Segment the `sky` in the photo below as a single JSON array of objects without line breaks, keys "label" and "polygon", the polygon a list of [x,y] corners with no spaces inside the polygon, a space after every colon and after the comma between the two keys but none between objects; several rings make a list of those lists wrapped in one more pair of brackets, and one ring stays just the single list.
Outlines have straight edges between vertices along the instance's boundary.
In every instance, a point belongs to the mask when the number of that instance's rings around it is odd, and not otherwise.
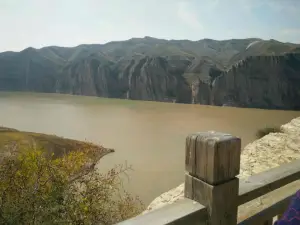
[{"label": "sky", "polygon": [[255,37],[265,39],[274,39],[285,42],[300,43],[300,0],[0,0],[0,52],[7,51],[19,51],[28,47],[40,48],[46,46],[75,46],[81,44],[102,44],[110,41],[125,40],[135,37],[141,37],[148,36],[166,39],[180,39],[199,40],[205,38],[221,40],[226,39]]}]

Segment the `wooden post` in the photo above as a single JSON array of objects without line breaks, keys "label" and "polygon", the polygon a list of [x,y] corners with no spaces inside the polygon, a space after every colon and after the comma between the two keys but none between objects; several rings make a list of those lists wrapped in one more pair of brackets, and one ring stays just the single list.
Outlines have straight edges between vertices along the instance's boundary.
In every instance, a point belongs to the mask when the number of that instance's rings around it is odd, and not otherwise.
[{"label": "wooden post", "polygon": [[207,207],[209,218],[208,224],[212,225],[237,225],[238,192],[239,186],[239,180],[235,177],[239,174],[240,164],[241,140],[230,135],[211,131],[212,132],[203,132],[190,135],[186,138],[186,158],[185,193],[185,197],[194,200]]}]

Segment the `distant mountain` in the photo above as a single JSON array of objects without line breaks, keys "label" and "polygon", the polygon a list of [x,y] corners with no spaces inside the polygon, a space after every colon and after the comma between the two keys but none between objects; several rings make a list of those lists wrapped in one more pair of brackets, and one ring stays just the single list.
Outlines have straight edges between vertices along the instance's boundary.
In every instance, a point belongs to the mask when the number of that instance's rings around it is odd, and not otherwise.
[{"label": "distant mountain", "polygon": [[0,53],[0,90],[9,91],[24,91],[66,93],[70,94],[146,100],[219,105],[232,105],[244,107],[275,108],[286,109],[300,109],[300,90],[300,69],[298,65],[299,61],[300,45],[289,43],[284,43],[273,40],[264,40],[255,38],[218,41],[210,39],[205,39],[197,41],[181,40],[168,40],[146,37],[102,44],[80,45],[76,47],[62,47],[52,46],[39,49],[28,48],[20,52],[6,52]]},{"label": "distant mountain", "polygon": [[274,40],[265,41],[263,40],[257,40],[248,45],[246,49],[237,54],[230,59],[230,64],[234,64],[237,61],[242,60],[249,56],[272,56],[281,55],[285,53],[292,52],[297,52],[295,51],[298,46],[298,49],[300,45],[288,43],[284,43]]}]

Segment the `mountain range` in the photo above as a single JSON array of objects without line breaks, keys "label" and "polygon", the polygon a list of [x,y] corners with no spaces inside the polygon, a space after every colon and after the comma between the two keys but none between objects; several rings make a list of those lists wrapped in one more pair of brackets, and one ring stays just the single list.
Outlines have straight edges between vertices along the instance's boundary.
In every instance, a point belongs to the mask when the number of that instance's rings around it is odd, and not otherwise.
[{"label": "mountain range", "polygon": [[203,39],[198,41],[180,40],[168,40],[146,37],[142,38],[134,38],[124,41],[110,42],[106,44],[87,44],[74,47],[62,47],[52,46],[36,49],[31,47],[19,52],[6,52],[0,53],[0,91],[24,91],[54,93],[59,93],[139,100],[164,101],[170,102],[200,104],[223,106],[250,107],[270,109],[281,109],[300,110],[300,44],[284,43],[274,40],[264,40],[256,38],[242,39],[235,39],[219,41],[210,39]]}]

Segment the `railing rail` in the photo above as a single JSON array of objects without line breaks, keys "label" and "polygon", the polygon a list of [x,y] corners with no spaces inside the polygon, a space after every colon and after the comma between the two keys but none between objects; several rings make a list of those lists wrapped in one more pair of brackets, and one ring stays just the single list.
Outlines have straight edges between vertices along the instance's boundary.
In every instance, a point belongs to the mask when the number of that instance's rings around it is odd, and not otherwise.
[{"label": "railing rail", "polygon": [[289,203],[291,198],[294,195],[291,195],[265,209],[246,219],[239,223],[237,224],[240,225],[249,225],[260,224],[264,224],[265,221],[268,221],[272,219],[276,216],[281,215],[281,213],[285,211],[288,206]]},{"label": "railing rail", "polygon": [[241,180],[237,178],[240,168],[241,139],[231,135],[215,132],[201,132],[189,135],[186,139],[186,152],[185,165],[186,169],[185,180],[185,188],[184,192],[185,198],[175,203],[153,211],[119,223],[121,225],[146,225],[150,224],[157,225],[162,225],[173,224],[180,225],[187,224],[194,225],[198,224],[223,225],[248,225],[273,224],[273,218],[283,213],[287,207],[290,199],[293,195],[292,189],[288,190],[289,196],[274,202],[268,207],[263,209],[244,219],[238,223],[238,207],[253,200],[263,196],[277,189],[283,189],[282,187],[300,179],[300,159],[252,176],[247,179]]},{"label": "railing rail", "polygon": [[187,225],[185,224],[194,225],[199,225],[206,224],[201,221],[207,221],[207,216],[208,216],[206,208],[200,204],[196,202],[186,198],[181,200],[180,200],[171,205],[168,205],[159,209],[150,212],[130,219],[122,222],[119,224],[126,225],[138,224],[145,225],[161,224],[168,225],[170,224],[175,225]]},{"label": "railing rail", "polygon": [[296,160],[286,164],[281,165],[280,167],[274,168],[269,170],[252,176],[245,180],[240,180],[239,193],[239,206],[245,203],[261,196],[275,190],[296,180],[300,179],[300,160]]}]

